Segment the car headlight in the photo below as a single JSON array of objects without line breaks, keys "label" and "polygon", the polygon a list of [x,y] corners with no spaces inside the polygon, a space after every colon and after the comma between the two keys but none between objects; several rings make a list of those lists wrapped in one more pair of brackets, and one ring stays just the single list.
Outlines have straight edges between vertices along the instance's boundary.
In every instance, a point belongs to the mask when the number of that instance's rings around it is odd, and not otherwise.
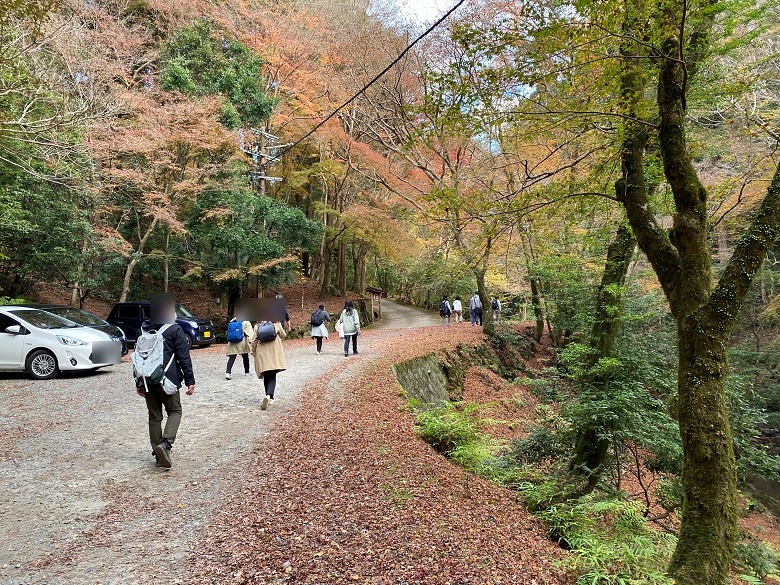
[{"label": "car headlight", "polygon": [[59,336],[58,334],[57,338],[60,343],[67,346],[84,346],[89,345],[88,343],[76,338],[65,336]]}]

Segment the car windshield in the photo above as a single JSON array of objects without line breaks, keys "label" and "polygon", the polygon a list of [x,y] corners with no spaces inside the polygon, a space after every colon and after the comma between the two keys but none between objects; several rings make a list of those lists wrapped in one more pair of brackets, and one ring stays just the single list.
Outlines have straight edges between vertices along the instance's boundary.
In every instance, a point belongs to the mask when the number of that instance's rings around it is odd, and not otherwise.
[{"label": "car windshield", "polygon": [[14,315],[19,317],[31,325],[38,328],[45,329],[76,328],[81,326],[74,322],[46,311],[35,309],[23,309],[25,310],[12,311]]},{"label": "car windshield", "polygon": [[194,315],[190,312],[183,306],[181,305],[177,305],[176,311],[178,316],[180,317],[189,318],[194,318]]},{"label": "car windshield", "polygon": [[58,307],[45,309],[46,311],[54,314],[81,325],[92,326],[99,326],[106,325],[106,322],[102,319],[86,311],[79,309],[67,307]]}]

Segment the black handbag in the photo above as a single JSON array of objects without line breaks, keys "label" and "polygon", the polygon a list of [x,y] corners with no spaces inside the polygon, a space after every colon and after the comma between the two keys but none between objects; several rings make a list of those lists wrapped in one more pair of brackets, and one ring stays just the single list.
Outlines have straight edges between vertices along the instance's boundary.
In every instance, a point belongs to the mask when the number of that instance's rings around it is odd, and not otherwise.
[{"label": "black handbag", "polygon": [[262,343],[273,341],[277,335],[274,323],[269,321],[264,321],[257,324],[257,340]]}]

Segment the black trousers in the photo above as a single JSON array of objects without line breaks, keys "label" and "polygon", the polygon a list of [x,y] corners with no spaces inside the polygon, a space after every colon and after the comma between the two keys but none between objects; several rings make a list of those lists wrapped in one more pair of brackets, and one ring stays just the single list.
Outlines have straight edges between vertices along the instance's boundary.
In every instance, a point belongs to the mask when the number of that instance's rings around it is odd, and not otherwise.
[{"label": "black trousers", "polygon": [[323,344],[323,337],[319,336],[317,336],[316,338],[315,336],[316,344],[316,351],[321,352]]},{"label": "black trousers", "polygon": [[273,399],[275,391],[278,371],[274,370],[263,372],[263,379],[265,391],[266,395]]},{"label": "black trousers", "polygon": [[[228,359],[226,373],[231,374],[233,366],[236,360],[237,354],[228,355]],[[241,354],[243,362],[245,373],[249,373],[250,369],[249,360],[249,354]]]}]

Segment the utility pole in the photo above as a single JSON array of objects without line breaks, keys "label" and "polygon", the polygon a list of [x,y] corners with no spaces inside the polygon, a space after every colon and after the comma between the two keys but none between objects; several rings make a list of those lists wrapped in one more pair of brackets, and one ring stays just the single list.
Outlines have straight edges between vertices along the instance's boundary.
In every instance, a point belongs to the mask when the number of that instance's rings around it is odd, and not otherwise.
[{"label": "utility pole", "polygon": [[250,173],[250,179],[258,194],[264,196],[267,190],[267,183],[274,184],[283,178],[268,175],[268,168],[278,160],[280,151],[292,145],[289,144],[278,144],[279,138],[268,132],[254,128],[249,130],[252,138],[249,145],[245,143],[246,136],[242,131],[240,135],[241,141],[240,149],[253,159],[253,169]]}]

